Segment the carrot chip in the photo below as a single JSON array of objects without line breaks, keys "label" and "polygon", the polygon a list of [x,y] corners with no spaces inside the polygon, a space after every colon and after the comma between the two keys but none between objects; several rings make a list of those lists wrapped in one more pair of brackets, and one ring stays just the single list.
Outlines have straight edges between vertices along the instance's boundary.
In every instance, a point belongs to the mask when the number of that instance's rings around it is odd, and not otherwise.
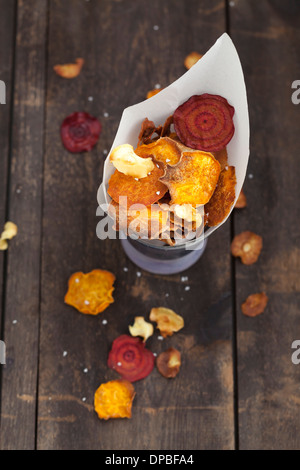
[{"label": "carrot chip", "polygon": [[249,231],[245,231],[235,236],[231,244],[231,251],[232,255],[236,257],[240,257],[243,264],[250,265],[256,262],[259,256],[262,249],[263,244],[262,237],[254,233]]},{"label": "carrot chip", "polygon": [[54,66],[54,71],[60,76],[67,79],[71,79],[77,77],[80,73],[84,63],[84,59],[80,58],[76,58],[76,63],[71,63],[60,65],[58,65]]},{"label": "carrot chip", "polygon": [[262,293],[251,294],[241,306],[243,314],[250,317],[254,317],[264,312],[268,302],[268,298],[264,292],[260,292]]},{"label": "carrot chip", "polygon": [[133,385],[129,381],[120,379],[121,380],[114,380],[101,384],[99,388],[96,390],[94,398],[94,408],[100,419],[107,420],[111,418],[131,418],[132,405],[135,395],[135,390]]},{"label": "carrot chip", "polygon": [[114,290],[113,285],[116,277],[111,273],[107,271],[98,269],[86,274],[79,272],[74,273],[69,280],[67,293],[65,296],[65,303],[74,307],[80,312],[86,314],[96,315],[105,310],[114,300],[112,294]]},{"label": "carrot chip", "polygon": [[180,161],[181,152],[176,142],[168,137],[163,137],[152,143],[139,146],[135,151],[136,154],[144,158],[152,156],[157,160],[165,164],[175,165]]}]

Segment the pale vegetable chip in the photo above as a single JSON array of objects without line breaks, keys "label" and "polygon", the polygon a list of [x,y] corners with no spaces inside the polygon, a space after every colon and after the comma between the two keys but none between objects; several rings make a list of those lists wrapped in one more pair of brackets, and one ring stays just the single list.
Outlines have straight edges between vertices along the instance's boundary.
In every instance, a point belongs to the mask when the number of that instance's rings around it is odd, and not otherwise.
[{"label": "pale vegetable chip", "polygon": [[154,169],[154,164],[151,158],[142,158],[135,153],[132,146],[128,144],[124,144],[115,148],[112,152],[110,156],[110,160],[114,166],[117,170],[125,175],[140,179],[147,177],[150,172]]},{"label": "pale vegetable chip", "polygon": [[150,321],[153,321],[157,323],[157,327],[160,331],[162,336],[165,337],[173,335],[174,332],[181,330],[184,326],[184,319],[172,310],[164,307],[160,307],[158,308],[152,308],[150,315]]},{"label": "pale vegetable chip", "polygon": [[138,336],[142,337],[144,342],[151,336],[153,335],[153,333],[154,329],[152,324],[145,321],[144,317],[135,317],[133,326],[130,325],[129,328],[130,334],[135,337]]}]

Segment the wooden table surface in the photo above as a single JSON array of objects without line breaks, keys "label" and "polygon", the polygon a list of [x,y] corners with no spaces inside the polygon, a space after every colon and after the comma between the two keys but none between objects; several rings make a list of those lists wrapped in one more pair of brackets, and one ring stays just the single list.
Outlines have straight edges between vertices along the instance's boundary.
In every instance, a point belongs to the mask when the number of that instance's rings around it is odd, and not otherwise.
[{"label": "wooden table surface", "polygon": [[[0,0],[0,77],[7,85],[6,105],[0,105],[0,227],[9,219],[18,224],[19,232],[6,252],[0,252],[0,275],[1,337],[7,348],[6,365],[1,367],[1,449],[300,449],[300,367],[291,362],[291,343],[300,337],[299,306],[299,218],[299,193],[300,107],[292,103],[292,82],[300,78],[300,3],[296,0],[151,0]],[[196,265],[182,274],[189,279],[182,283],[181,275],[159,276],[144,272],[138,278],[136,268],[126,257],[118,240],[100,241],[96,235],[96,192],[101,180],[105,151],[110,149],[123,109],[144,99],[146,93],[158,83],[164,88],[184,73],[183,59],[191,51],[206,52],[225,30],[230,34],[241,58],[247,86],[251,127],[251,155],[244,188],[248,199],[248,208],[234,212],[229,221],[210,238],[205,253]],[[94,392],[100,384],[118,376],[105,365],[112,340],[125,332],[136,315],[148,316],[152,307],[160,305],[172,308],[185,318],[185,328],[171,338],[159,342],[157,334],[148,341],[149,348],[158,353],[171,345],[181,350],[183,362],[180,373],[175,380],[164,379],[155,369],[147,379],[137,382],[132,419],[100,421],[93,409]],[[87,272],[95,268],[109,269],[117,276],[114,304],[97,317],[83,315],[63,302],[69,276],[76,271]],[[67,115],[80,110],[89,112],[101,119],[103,130],[97,148],[86,154],[70,154],[62,146],[59,135],[60,124]],[[250,267],[230,257],[230,244],[234,235],[245,230],[254,231],[263,237],[264,246],[258,262]],[[268,307],[260,317],[248,318],[242,314],[240,305],[250,293],[265,291],[269,298]],[[54,64],[73,61],[78,56],[86,60],[81,76],[73,80],[64,80],[53,73]]]}]

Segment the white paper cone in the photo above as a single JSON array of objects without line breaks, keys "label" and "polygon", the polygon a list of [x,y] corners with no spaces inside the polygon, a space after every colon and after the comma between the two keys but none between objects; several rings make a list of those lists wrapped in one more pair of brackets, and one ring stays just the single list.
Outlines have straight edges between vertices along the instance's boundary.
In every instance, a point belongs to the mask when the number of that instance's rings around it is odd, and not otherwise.
[{"label": "white paper cone", "polygon": [[[249,120],[246,90],[243,73],[239,57],[233,43],[225,32],[201,59],[193,67],[177,80],[158,94],[149,99],[130,107],[126,108],[123,112],[117,133],[111,149],[126,143],[136,148],[142,122],[146,118],[154,122],[156,126],[163,124],[167,117],[173,114],[178,107],[192,96],[206,93],[219,95],[225,98],[235,109],[234,117],[235,133],[227,147],[229,164],[235,166],[237,182],[236,189],[236,200],[243,185],[246,173],[249,155]],[[115,169],[108,156],[105,162],[103,176],[103,181],[98,191],[98,202],[100,206],[109,203],[110,198],[107,194],[108,182]],[[228,217],[216,227],[209,228],[205,233],[206,238],[226,221]]]}]

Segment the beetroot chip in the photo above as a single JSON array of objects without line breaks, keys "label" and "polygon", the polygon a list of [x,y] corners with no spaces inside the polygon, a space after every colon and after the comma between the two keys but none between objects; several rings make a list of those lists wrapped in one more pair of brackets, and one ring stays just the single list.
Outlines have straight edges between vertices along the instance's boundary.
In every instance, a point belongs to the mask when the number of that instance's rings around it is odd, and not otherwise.
[{"label": "beetroot chip", "polygon": [[177,108],[174,114],[174,125],[176,133],[183,144],[191,148],[209,152],[216,152],[224,148],[229,142],[234,134],[234,126],[233,122],[234,108],[228,103],[226,99],[218,95],[204,94],[202,95],[195,95]]},{"label": "beetroot chip", "polygon": [[112,347],[108,357],[108,366],[120,374],[123,379],[133,382],[147,377],[152,371],[154,366],[155,358],[152,352],[144,347],[146,346],[141,339],[127,335],[121,335],[113,341]]},{"label": "beetroot chip", "polygon": [[63,122],[61,128],[61,136],[63,144],[67,150],[73,153],[78,153],[90,151],[97,143],[101,132],[101,124],[96,118],[85,112],[75,112],[67,117]]}]

